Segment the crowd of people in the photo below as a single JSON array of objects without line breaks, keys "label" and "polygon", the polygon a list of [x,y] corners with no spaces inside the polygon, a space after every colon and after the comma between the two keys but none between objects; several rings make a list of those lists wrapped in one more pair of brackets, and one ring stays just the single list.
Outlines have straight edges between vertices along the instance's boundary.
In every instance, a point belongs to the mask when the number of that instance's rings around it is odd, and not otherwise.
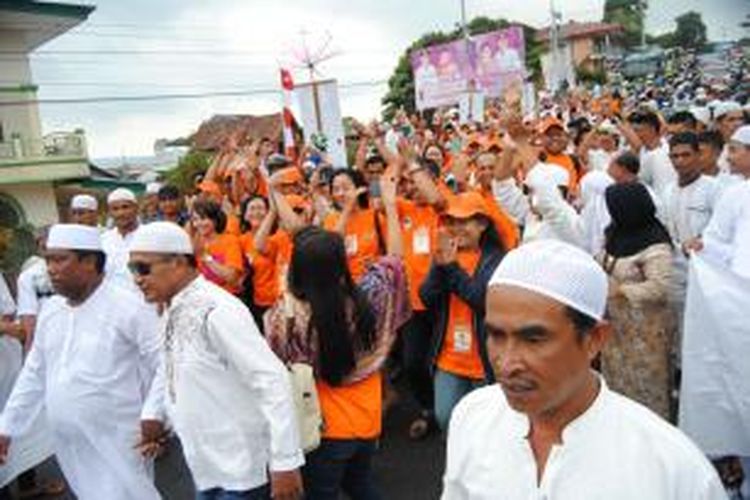
[{"label": "crowd of people", "polygon": [[[699,83],[687,73],[670,80],[672,99],[653,81],[626,88],[575,88],[558,95],[542,95],[537,114],[522,117],[515,102],[488,103],[483,120],[463,124],[456,109],[436,112],[430,117],[399,112],[391,123],[354,124],[357,144],[353,166],[334,165],[310,146],[287,157],[273,138],[229,137],[207,170],[186,193],[171,185],[150,184],[141,199],[124,187],[107,194],[105,211],[93,195],[79,194],[72,198],[67,222],[38,232],[38,255],[29,259],[17,281],[15,301],[5,285],[1,298],[0,472],[9,467],[5,485],[18,476],[21,493],[61,487],[36,482],[32,468],[53,452],[71,489],[80,499],[159,499],[149,466],[176,434],[200,499],[260,498],[381,499],[371,468],[385,415],[399,390],[419,405],[407,432],[414,441],[436,435],[448,440],[443,499],[536,498],[717,499],[750,494],[745,476],[750,473],[750,387],[748,330],[742,319],[750,297],[750,113],[728,87]],[[716,275],[708,288],[701,272]],[[725,314],[708,315],[716,302]]]}]

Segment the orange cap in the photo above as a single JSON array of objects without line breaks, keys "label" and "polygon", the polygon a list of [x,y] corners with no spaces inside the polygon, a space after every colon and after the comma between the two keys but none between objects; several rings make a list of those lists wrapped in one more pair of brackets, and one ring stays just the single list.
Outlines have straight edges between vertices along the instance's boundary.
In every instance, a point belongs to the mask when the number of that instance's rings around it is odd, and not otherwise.
[{"label": "orange cap", "polygon": [[486,203],[483,197],[477,192],[472,191],[461,193],[450,198],[447,210],[445,211],[445,215],[458,219],[468,219],[476,215],[481,215],[488,216],[488,212]]},{"label": "orange cap", "polygon": [[216,182],[209,180],[203,180],[198,186],[201,192],[218,196],[222,196],[222,191],[220,187]]},{"label": "orange cap", "polygon": [[546,134],[549,129],[554,127],[558,127],[565,131],[565,125],[557,118],[553,116],[548,116],[543,120],[539,126],[539,134]]},{"label": "orange cap", "polygon": [[301,184],[305,181],[300,171],[297,167],[291,166],[293,167],[287,167],[279,171],[279,175],[281,184],[286,185],[296,185]]}]

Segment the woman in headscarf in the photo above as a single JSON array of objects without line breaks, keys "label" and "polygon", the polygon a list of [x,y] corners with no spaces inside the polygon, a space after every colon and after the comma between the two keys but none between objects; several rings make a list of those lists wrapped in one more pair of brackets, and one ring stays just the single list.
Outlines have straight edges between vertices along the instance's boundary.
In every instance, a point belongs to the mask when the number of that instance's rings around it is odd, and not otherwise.
[{"label": "woman in headscarf", "polygon": [[605,192],[606,203],[612,221],[605,231],[605,248],[599,260],[610,277],[608,310],[614,331],[612,337],[602,353],[601,364],[604,376],[611,388],[643,404],[667,420],[671,418],[669,356],[675,323],[672,310],[669,306],[669,288],[673,262],[673,249],[668,231],[656,217],[656,209],[648,191],[640,182],[611,185]]}]

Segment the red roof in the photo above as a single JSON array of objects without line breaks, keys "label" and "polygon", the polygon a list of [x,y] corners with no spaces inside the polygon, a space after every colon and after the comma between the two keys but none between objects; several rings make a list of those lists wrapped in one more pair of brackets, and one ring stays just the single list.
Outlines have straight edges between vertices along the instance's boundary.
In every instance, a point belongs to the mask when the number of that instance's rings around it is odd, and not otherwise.
[{"label": "red roof", "polygon": [[[600,22],[588,22],[582,23],[571,21],[566,24],[560,26],[560,35],[561,39],[571,39],[603,36],[607,34],[615,34],[623,32],[623,27],[619,24]],[[537,42],[550,42],[550,27],[538,31],[536,35]]]}]

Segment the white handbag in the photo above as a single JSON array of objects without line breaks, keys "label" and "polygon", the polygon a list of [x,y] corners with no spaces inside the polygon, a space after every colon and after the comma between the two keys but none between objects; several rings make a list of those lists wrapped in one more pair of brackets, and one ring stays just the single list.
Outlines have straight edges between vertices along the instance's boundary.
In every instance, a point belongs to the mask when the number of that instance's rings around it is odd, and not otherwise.
[{"label": "white handbag", "polygon": [[308,454],[320,445],[323,422],[321,410],[312,367],[308,364],[302,363],[294,363],[288,366],[299,429],[301,449]]}]

